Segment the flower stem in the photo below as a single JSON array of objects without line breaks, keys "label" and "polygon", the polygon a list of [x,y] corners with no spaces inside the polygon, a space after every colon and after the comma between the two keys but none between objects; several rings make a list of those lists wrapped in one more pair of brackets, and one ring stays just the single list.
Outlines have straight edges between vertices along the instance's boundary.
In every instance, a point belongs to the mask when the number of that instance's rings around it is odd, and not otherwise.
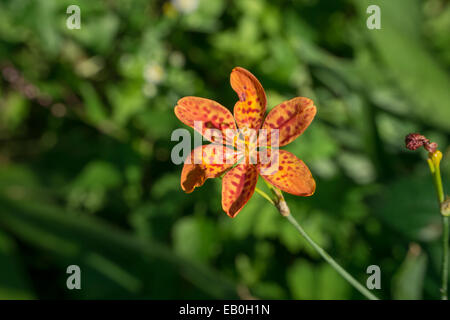
[{"label": "flower stem", "polygon": [[312,239],[300,225],[294,217],[290,214],[290,210],[280,190],[269,184],[267,184],[271,190],[273,194],[275,199],[273,200],[264,192],[258,189],[257,192],[267,199],[276,207],[282,216],[286,217],[289,222],[293,225],[300,234],[320,255],[324,260],[328,263],[347,281],[362,294],[367,298],[371,300],[378,300],[378,298],[374,295],[366,288],[362,285],[354,278],[344,269],[319,245]]},{"label": "flower stem", "polygon": [[[449,217],[444,215],[441,211],[442,216],[443,228],[443,235],[442,242],[443,246],[442,263],[441,274],[442,272],[441,297],[442,300],[448,300],[448,276],[449,254]],[[442,153],[438,150],[436,152],[430,153],[428,159],[427,159],[432,176],[438,199],[439,209],[443,203],[445,198],[440,170],[440,162],[442,157]]]},{"label": "flower stem", "polygon": [[442,278],[441,299],[443,300],[447,300],[448,298],[448,269],[449,259],[448,255],[449,249],[449,217],[447,216],[443,216],[443,248],[442,271]]},{"label": "flower stem", "polygon": [[378,298],[374,295],[366,288],[362,285],[344,269],[324,250],[315,242],[314,242],[299,224],[295,218],[291,214],[285,217],[297,230],[314,249],[321,255],[323,259],[327,262],[347,281],[362,294],[367,298],[371,300],[378,300]]}]

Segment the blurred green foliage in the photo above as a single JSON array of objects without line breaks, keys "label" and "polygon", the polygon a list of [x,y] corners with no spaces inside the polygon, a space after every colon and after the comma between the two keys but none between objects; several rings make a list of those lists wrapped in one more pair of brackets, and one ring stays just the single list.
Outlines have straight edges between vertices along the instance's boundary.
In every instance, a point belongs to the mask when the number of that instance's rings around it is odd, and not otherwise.
[{"label": "blurred green foliage", "polygon": [[[0,3],[0,273],[0,298],[101,298],[179,298],[356,299],[363,298],[335,273],[277,212],[257,194],[234,220],[227,217],[220,208],[220,181],[210,181],[190,195],[184,194],[179,186],[180,167],[170,162],[172,129],[183,127],[172,111],[178,99],[189,94],[214,99],[231,109],[237,98],[229,85],[229,73],[234,66],[246,67],[258,77],[267,91],[269,108],[298,95],[313,98],[319,110],[315,121],[299,139],[286,148],[308,163],[317,181],[317,192],[312,198],[286,197],[293,213],[309,234],[364,284],[368,265],[379,265],[382,272],[382,289],[375,293],[384,299],[438,299],[441,228],[436,200],[423,152],[410,153],[403,148],[404,135],[417,130],[439,144],[444,154],[443,171],[447,187],[450,183],[450,100],[450,4],[443,0],[358,0],[324,1],[213,0],[160,1],[144,0],[76,1],[81,9],[81,30],[66,28],[66,9],[73,2],[64,0],[5,0]],[[66,290],[66,268],[75,263],[82,269],[82,290]],[[371,4],[380,5],[382,30],[368,30],[366,8]]]}]

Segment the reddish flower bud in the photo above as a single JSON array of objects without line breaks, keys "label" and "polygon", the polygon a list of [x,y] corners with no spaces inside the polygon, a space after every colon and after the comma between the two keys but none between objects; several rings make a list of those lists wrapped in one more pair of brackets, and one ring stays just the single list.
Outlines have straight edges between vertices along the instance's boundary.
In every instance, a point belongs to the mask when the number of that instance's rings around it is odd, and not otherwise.
[{"label": "reddish flower bud", "polygon": [[426,141],[428,141],[424,136],[417,133],[410,133],[412,134],[408,134],[405,139],[406,148],[410,150],[416,150],[422,146],[423,146]]},{"label": "reddish flower bud", "polygon": [[434,142],[430,142],[426,137],[420,134],[416,133],[411,133],[406,136],[405,140],[406,148],[410,150],[416,150],[422,146],[429,152],[432,153],[436,151],[438,147],[438,144]]},{"label": "reddish flower bud", "polygon": [[432,143],[426,142],[425,144],[424,142],[424,147],[428,152],[433,153],[437,150],[438,146],[438,144],[434,142]]}]

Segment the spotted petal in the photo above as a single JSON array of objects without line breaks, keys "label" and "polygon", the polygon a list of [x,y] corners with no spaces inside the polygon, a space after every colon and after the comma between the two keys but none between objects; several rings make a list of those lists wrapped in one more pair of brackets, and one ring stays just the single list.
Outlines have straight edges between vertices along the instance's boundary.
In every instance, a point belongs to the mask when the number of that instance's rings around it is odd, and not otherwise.
[{"label": "spotted petal", "polygon": [[213,144],[203,145],[196,148],[191,152],[190,156],[186,158],[181,175],[181,187],[186,193],[190,193],[197,187],[203,185],[206,179],[211,178],[219,177],[236,162],[236,156],[233,150],[230,149],[221,145]]},{"label": "spotted petal", "polygon": [[[267,158],[260,156],[261,160],[257,167],[258,171],[265,180],[281,190],[298,196],[310,196],[314,194],[316,185],[311,173],[307,166],[299,159],[290,152],[283,150],[268,150]],[[268,159],[265,161],[262,159]]]},{"label": "spotted petal", "polygon": [[236,216],[248,201],[254,193],[258,177],[258,174],[255,166],[250,164],[239,164],[226,173],[223,179],[222,186],[222,209],[232,218]]},{"label": "spotted petal", "polygon": [[286,101],[275,107],[268,113],[262,128],[267,130],[269,138],[269,143],[273,143],[270,139],[270,129],[278,129],[279,146],[283,146],[291,142],[303,133],[312,121],[316,113],[316,108],[312,100],[304,97],[296,97],[296,98]]},{"label": "spotted petal", "polygon": [[262,86],[255,76],[245,69],[240,67],[236,67],[232,71],[230,78],[230,82],[233,89],[239,96],[239,101],[235,104],[234,111],[234,116],[237,124],[240,129],[248,128],[253,129],[260,129],[263,121],[266,109],[266,96]]},{"label": "spotted petal", "polygon": [[[226,130],[228,129],[237,130],[236,125],[234,121],[233,116],[230,111],[220,104],[212,100],[198,97],[184,97],[178,101],[177,105],[175,108],[175,113],[179,120],[185,124],[195,129],[210,141],[220,143],[226,143]],[[205,130],[216,129],[222,136],[222,141],[211,135]],[[201,127],[202,128],[193,126],[196,120]]]}]

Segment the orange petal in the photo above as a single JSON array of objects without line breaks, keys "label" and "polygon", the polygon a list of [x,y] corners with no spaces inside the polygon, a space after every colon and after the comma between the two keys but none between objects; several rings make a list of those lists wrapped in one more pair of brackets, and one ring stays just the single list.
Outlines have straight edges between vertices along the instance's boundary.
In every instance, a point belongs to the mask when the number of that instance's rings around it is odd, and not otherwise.
[{"label": "orange petal", "polygon": [[[230,111],[220,104],[212,100],[196,97],[184,97],[178,101],[177,105],[175,108],[175,113],[179,120],[185,124],[195,129],[194,125],[194,121],[198,121],[202,130],[196,130],[210,141],[225,143],[226,137],[225,130],[230,129],[235,130],[237,129],[232,115]],[[213,141],[215,140],[219,140],[205,134],[206,129],[215,129],[219,130],[223,137],[222,141]]]},{"label": "orange petal", "polygon": [[235,217],[249,200],[253,194],[257,183],[258,175],[255,165],[243,164],[238,164],[238,165],[226,173],[223,179],[222,186],[222,208],[231,218]]},{"label": "orange petal", "polygon": [[258,129],[261,127],[264,117],[266,109],[266,96],[262,86],[255,76],[245,69],[237,67],[232,70],[230,78],[230,82],[233,89],[239,96],[239,101],[235,104],[234,111],[235,120],[240,129],[249,128],[254,129]]},{"label": "orange petal", "polygon": [[310,196],[314,194],[316,185],[311,173],[307,166],[299,159],[290,152],[283,150],[268,150],[268,161],[263,161],[264,157],[260,156],[261,160],[257,167],[259,172],[264,179],[279,189],[288,193],[300,196]]},{"label": "orange petal", "polygon": [[[304,97],[296,97],[296,98],[286,101],[275,107],[268,114],[262,127],[268,131],[268,137],[270,134],[270,129],[279,129],[279,146],[283,146],[291,142],[303,133],[312,121],[316,113],[316,108],[312,100]],[[270,136],[269,138],[269,145],[270,143]]]},{"label": "orange petal", "polygon": [[186,158],[181,175],[181,187],[186,193],[190,193],[197,187],[203,185],[206,179],[210,178],[214,178],[219,176],[233,165],[236,161],[236,157],[233,150],[230,149],[221,145],[213,144],[203,145],[198,147],[193,150],[188,158]]}]

